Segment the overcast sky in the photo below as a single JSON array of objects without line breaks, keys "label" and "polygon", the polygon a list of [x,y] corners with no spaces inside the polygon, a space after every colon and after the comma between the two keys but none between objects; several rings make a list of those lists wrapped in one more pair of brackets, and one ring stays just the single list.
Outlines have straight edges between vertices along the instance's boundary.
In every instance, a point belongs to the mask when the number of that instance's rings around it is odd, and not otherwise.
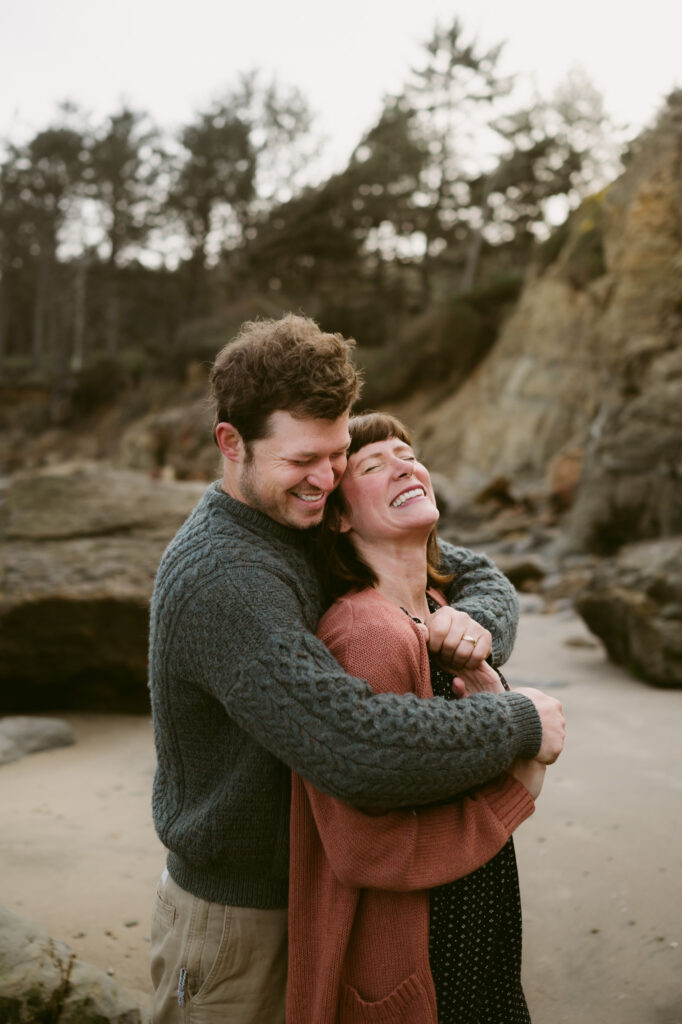
[{"label": "overcast sky", "polygon": [[268,77],[275,73],[282,84],[298,85],[316,113],[318,130],[326,136],[328,160],[339,167],[363,132],[377,116],[384,93],[398,89],[438,18],[447,23],[459,14],[467,34],[488,46],[506,40],[504,68],[533,78],[546,96],[572,66],[580,65],[605,97],[608,112],[637,131],[652,120],[668,91],[682,84],[682,4],[677,0],[653,0],[635,5],[603,0],[575,0],[561,4],[541,0],[318,0],[85,0],[0,0],[0,137],[18,139],[48,123],[59,100],[73,99],[97,116],[113,112],[122,100],[149,111],[161,126],[172,128],[190,117],[192,112],[235,82],[238,72],[259,67]]}]

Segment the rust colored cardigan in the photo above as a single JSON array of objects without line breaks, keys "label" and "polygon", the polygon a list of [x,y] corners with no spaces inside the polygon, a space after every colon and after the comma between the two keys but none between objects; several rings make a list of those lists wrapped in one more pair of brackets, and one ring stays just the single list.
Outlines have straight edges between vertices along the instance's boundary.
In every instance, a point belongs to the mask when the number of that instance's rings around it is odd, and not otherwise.
[{"label": "rust colored cardigan", "polygon": [[[534,802],[526,789],[509,774],[449,804],[367,815],[323,793],[294,774],[292,788],[287,1024],[438,1024],[435,993],[428,957],[429,923],[429,889],[460,878],[489,861],[503,846],[517,826],[534,811]],[[432,697],[427,647],[421,631],[403,611],[371,588],[339,598],[321,620],[317,633],[349,673],[367,679],[376,692],[416,693],[419,697]]]}]

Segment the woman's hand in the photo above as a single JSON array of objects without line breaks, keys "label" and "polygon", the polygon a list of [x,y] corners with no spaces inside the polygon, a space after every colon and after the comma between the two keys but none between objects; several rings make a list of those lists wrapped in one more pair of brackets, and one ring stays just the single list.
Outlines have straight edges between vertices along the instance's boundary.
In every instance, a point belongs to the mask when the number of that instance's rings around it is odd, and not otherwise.
[{"label": "woman's hand", "polygon": [[513,763],[510,769],[510,773],[528,790],[533,800],[537,800],[543,785],[546,769],[546,765],[534,760],[516,759]]},{"label": "woman's hand", "polygon": [[492,635],[468,615],[449,606],[444,606],[429,615],[425,621],[429,631],[428,642],[429,648],[436,656],[439,663],[444,669],[454,672],[464,665],[469,669],[474,669],[480,666],[490,654],[492,650]]},{"label": "woman's hand", "polygon": [[477,693],[489,693],[500,694],[506,692],[496,671],[486,662],[482,662],[476,669],[462,668],[458,669],[453,679],[453,692],[459,696],[467,696]]}]

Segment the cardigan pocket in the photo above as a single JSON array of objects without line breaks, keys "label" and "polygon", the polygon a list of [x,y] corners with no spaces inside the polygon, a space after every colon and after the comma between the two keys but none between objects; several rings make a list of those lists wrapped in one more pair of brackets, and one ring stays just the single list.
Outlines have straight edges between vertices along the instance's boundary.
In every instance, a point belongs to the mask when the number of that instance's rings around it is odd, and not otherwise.
[{"label": "cardigan pocket", "polygon": [[337,1024],[397,1024],[437,1024],[437,1010],[433,985],[430,973],[425,977],[423,972],[418,970],[401,982],[392,992],[380,1000],[367,1002],[351,984],[342,983],[338,1011]]}]

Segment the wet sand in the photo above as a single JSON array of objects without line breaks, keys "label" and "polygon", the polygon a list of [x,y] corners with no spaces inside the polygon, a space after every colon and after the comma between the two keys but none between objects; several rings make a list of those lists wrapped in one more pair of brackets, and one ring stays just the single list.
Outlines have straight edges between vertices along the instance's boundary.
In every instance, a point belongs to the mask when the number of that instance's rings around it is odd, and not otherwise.
[{"label": "wet sand", "polygon": [[[682,859],[680,734],[682,691],[656,690],[634,680],[607,662],[601,648],[572,613],[544,615],[523,613],[517,646],[506,672],[512,684],[539,685],[563,700],[569,730],[565,753],[549,772],[535,815],[518,830],[516,844],[523,897],[525,988],[535,1024],[682,1024],[682,898],[680,890]],[[39,922],[52,935],[67,942],[79,957],[108,971],[144,1005],[149,1005],[148,959],[150,906],[165,855],[152,827],[149,803],[154,761],[150,721],[145,717],[64,714],[78,736],[76,746],[37,754],[0,768],[0,862],[3,868],[0,901]]]},{"label": "wet sand", "polygon": [[682,772],[679,735],[682,716],[682,691],[657,690],[632,679],[607,661],[600,644],[588,646],[590,635],[580,620],[571,615],[523,615],[517,647],[508,667],[511,684],[531,681],[561,699],[567,720],[567,742],[560,760],[549,770],[534,816],[518,830],[516,844],[524,909],[524,984],[535,1024],[682,1024],[682,893],[680,884],[682,861]]}]

